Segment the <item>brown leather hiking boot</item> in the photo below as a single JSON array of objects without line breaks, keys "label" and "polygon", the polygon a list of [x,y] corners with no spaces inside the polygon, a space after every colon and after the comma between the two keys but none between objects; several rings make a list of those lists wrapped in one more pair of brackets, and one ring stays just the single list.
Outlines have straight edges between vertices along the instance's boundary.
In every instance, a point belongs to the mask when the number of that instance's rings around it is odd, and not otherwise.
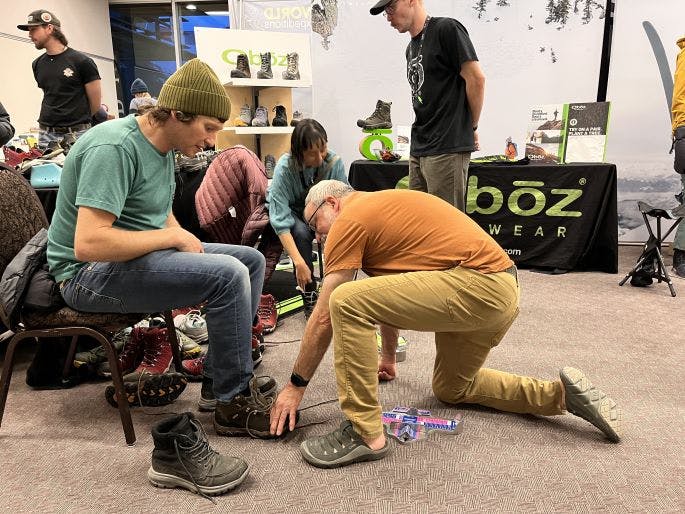
[{"label": "brown leather hiking boot", "polygon": [[230,402],[217,401],[214,416],[214,425],[216,434],[230,436],[247,436],[265,439],[275,438],[270,432],[270,411],[273,401],[273,397],[266,396],[259,390],[257,378],[253,377],[249,382],[249,393],[236,395]]}]

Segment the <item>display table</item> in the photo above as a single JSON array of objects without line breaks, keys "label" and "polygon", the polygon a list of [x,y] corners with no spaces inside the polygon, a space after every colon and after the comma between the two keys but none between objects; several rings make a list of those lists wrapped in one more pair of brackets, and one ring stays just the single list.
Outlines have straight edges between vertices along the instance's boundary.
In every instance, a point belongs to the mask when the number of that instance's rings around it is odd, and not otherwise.
[{"label": "display table", "polygon": [[[618,273],[618,231],[616,188],[616,165],[597,163],[557,165],[522,164],[513,162],[506,163],[470,164],[466,200],[467,214],[497,241],[518,266],[557,272],[576,270]],[[356,190],[367,191],[395,188],[398,182],[408,175],[408,161],[386,163],[378,161],[357,160],[350,165],[349,182]]]}]

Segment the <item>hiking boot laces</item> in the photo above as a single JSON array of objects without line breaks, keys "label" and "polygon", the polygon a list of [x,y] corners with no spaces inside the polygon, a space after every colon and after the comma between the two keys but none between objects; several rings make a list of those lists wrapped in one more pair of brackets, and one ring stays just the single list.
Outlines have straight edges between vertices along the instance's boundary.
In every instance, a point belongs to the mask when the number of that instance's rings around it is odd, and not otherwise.
[{"label": "hiking boot laces", "polygon": [[245,427],[248,434],[253,438],[260,438],[259,435],[255,435],[250,428],[250,419],[253,414],[262,414],[270,412],[274,399],[261,393],[257,385],[257,379],[253,376],[250,380],[249,386],[250,390],[250,397],[246,398],[248,402],[247,409],[249,409],[246,419],[246,425]]},{"label": "hiking boot laces", "polygon": [[193,484],[196,488],[196,493],[201,496],[217,504],[216,500],[202,491],[198,485],[195,478],[186,466],[180,453],[179,446],[192,458],[201,464],[205,464],[212,458],[219,454],[209,444],[206,433],[202,425],[191,420],[190,423],[201,432],[202,437],[198,437],[196,441],[187,447],[180,445],[176,439],[174,439],[174,446],[177,458],[186,473],[190,478]]},{"label": "hiking boot laces", "polygon": [[296,53],[291,53],[287,54],[287,69],[288,73],[295,75],[298,71],[298,57]]}]

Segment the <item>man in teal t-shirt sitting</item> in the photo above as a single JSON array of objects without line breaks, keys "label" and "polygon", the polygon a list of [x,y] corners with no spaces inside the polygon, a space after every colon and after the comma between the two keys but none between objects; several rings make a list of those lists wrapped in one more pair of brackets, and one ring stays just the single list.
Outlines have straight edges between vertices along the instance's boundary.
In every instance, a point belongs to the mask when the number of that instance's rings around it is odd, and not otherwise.
[{"label": "man in teal t-shirt sitting", "polygon": [[171,211],[174,188],[174,149],[191,156],[214,144],[216,135],[230,115],[230,100],[214,72],[202,61],[193,59],[176,71],[163,86],[157,106],[139,117],[131,116],[96,126],[81,137],[72,148],[65,162],[55,211],[49,232],[48,263],[67,304],[77,310],[90,312],[151,313],[206,302],[206,318],[210,344],[204,373],[214,388],[202,392],[202,405],[215,404],[214,425],[218,434],[269,437],[269,413],[263,389],[254,378],[251,351],[251,329],[260,298],[265,262],[261,253],[251,247],[203,243],[177,223]]}]

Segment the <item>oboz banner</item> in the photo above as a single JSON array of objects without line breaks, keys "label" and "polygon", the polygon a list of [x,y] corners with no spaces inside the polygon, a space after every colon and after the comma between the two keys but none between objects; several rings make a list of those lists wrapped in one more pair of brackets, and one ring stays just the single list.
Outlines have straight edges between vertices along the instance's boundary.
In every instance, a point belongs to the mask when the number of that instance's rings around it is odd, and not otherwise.
[{"label": "oboz banner", "polygon": [[467,213],[489,234],[497,241],[517,264],[523,267],[534,267],[562,271],[578,269],[617,272],[616,185],[616,169],[613,165],[513,166],[480,166],[472,163],[469,174],[466,203]]}]

